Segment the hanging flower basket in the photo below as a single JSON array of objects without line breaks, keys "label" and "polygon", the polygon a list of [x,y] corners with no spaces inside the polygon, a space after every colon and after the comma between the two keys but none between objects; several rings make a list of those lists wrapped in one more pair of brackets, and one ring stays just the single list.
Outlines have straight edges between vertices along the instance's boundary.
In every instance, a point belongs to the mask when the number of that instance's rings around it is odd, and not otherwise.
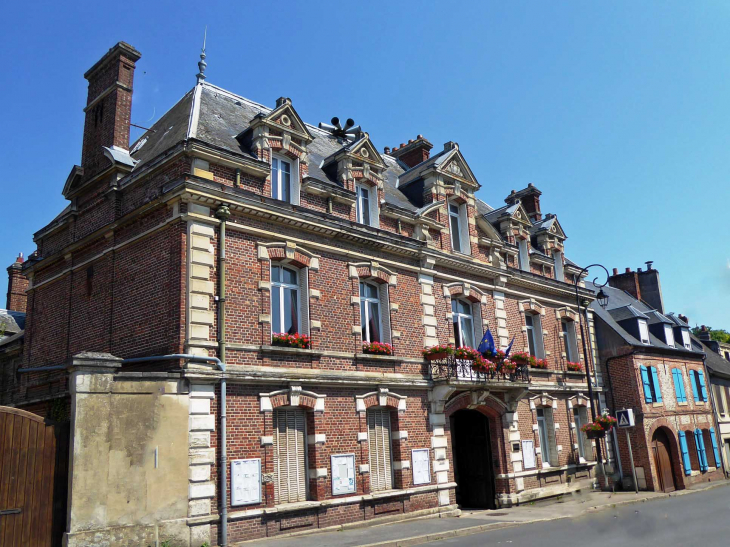
[{"label": "hanging flower basket", "polygon": [[431,361],[444,359],[448,356],[454,354],[454,348],[449,345],[435,345],[422,350],[422,354],[426,360]]},{"label": "hanging flower basket", "polygon": [[589,439],[597,439],[602,438],[606,435],[606,430],[598,421],[587,424],[581,427],[581,431],[583,431]]},{"label": "hanging flower basket", "polygon": [[583,367],[581,363],[579,362],[567,362],[567,370],[573,372],[583,372]]},{"label": "hanging flower basket", "polygon": [[604,438],[606,434],[606,431],[602,430],[599,431],[595,430],[589,430],[591,431],[586,431],[586,435],[588,439],[593,439],[593,440],[597,439]]},{"label": "hanging flower basket", "polygon": [[613,417],[607,414],[603,414],[597,417],[595,422],[601,425],[602,429],[606,431],[610,431],[617,424],[617,420]]},{"label": "hanging flower basket", "polygon": [[382,355],[386,355],[388,356],[393,355],[393,347],[391,344],[376,342],[363,342],[362,349],[364,354]]},{"label": "hanging flower basket", "polygon": [[272,336],[272,346],[287,347],[303,349],[309,349],[311,346],[311,340],[309,336],[297,333],[296,334],[282,333],[274,333]]}]

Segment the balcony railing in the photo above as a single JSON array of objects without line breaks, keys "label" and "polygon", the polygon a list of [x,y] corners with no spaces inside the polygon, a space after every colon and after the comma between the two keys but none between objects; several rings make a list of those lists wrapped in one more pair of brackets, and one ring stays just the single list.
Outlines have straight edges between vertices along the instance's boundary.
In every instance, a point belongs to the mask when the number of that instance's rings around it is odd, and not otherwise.
[{"label": "balcony railing", "polygon": [[452,354],[442,359],[429,361],[431,380],[458,380],[482,383],[497,382],[530,382],[529,365],[517,365],[515,371],[510,371],[504,370],[500,367],[493,371],[485,372],[478,372],[474,370],[472,366],[473,362],[469,360],[457,359]]}]

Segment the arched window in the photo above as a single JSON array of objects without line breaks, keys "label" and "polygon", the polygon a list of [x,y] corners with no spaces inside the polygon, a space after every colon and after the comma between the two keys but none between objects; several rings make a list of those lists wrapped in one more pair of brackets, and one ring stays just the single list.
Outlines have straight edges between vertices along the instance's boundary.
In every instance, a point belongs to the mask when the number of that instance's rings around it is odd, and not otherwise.
[{"label": "arched window", "polygon": [[454,331],[454,339],[457,347],[475,347],[474,334],[474,321],[472,311],[472,303],[459,299],[452,299],[451,303],[452,307],[452,312]]},{"label": "arched window", "polygon": [[282,333],[295,334],[300,332],[301,317],[299,301],[299,273],[296,269],[279,265],[272,265],[271,270],[271,323],[272,333]]}]

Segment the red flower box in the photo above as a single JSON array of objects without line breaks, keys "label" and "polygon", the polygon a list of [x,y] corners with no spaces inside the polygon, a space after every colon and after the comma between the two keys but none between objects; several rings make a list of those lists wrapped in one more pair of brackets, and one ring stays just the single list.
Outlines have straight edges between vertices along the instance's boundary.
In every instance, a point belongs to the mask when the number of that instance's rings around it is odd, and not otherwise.
[{"label": "red flower box", "polygon": [[293,334],[285,333],[274,333],[272,336],[272,345],[280,347],[289,347],[303,349],[310,349],[311,345],[311,340],[309,336],[297,333]]}]

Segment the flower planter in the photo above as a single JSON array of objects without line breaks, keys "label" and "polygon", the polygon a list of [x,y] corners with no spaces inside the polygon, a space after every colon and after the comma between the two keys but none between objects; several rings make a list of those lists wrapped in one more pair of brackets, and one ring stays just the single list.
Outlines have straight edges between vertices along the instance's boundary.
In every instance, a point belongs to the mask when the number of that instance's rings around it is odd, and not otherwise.
[{"label": "flower planter", "polygon": [[425,359],[429,361],[445,359],[448,355],[448,353],[444,351],[445,352],[434,353],[425,355]]},{"label": "flower planter", "polygon": [[606,434],[605,430],[590,430],[585,432],[588,439],[593,439],[593,440],[597,439],[604,438]]}]

